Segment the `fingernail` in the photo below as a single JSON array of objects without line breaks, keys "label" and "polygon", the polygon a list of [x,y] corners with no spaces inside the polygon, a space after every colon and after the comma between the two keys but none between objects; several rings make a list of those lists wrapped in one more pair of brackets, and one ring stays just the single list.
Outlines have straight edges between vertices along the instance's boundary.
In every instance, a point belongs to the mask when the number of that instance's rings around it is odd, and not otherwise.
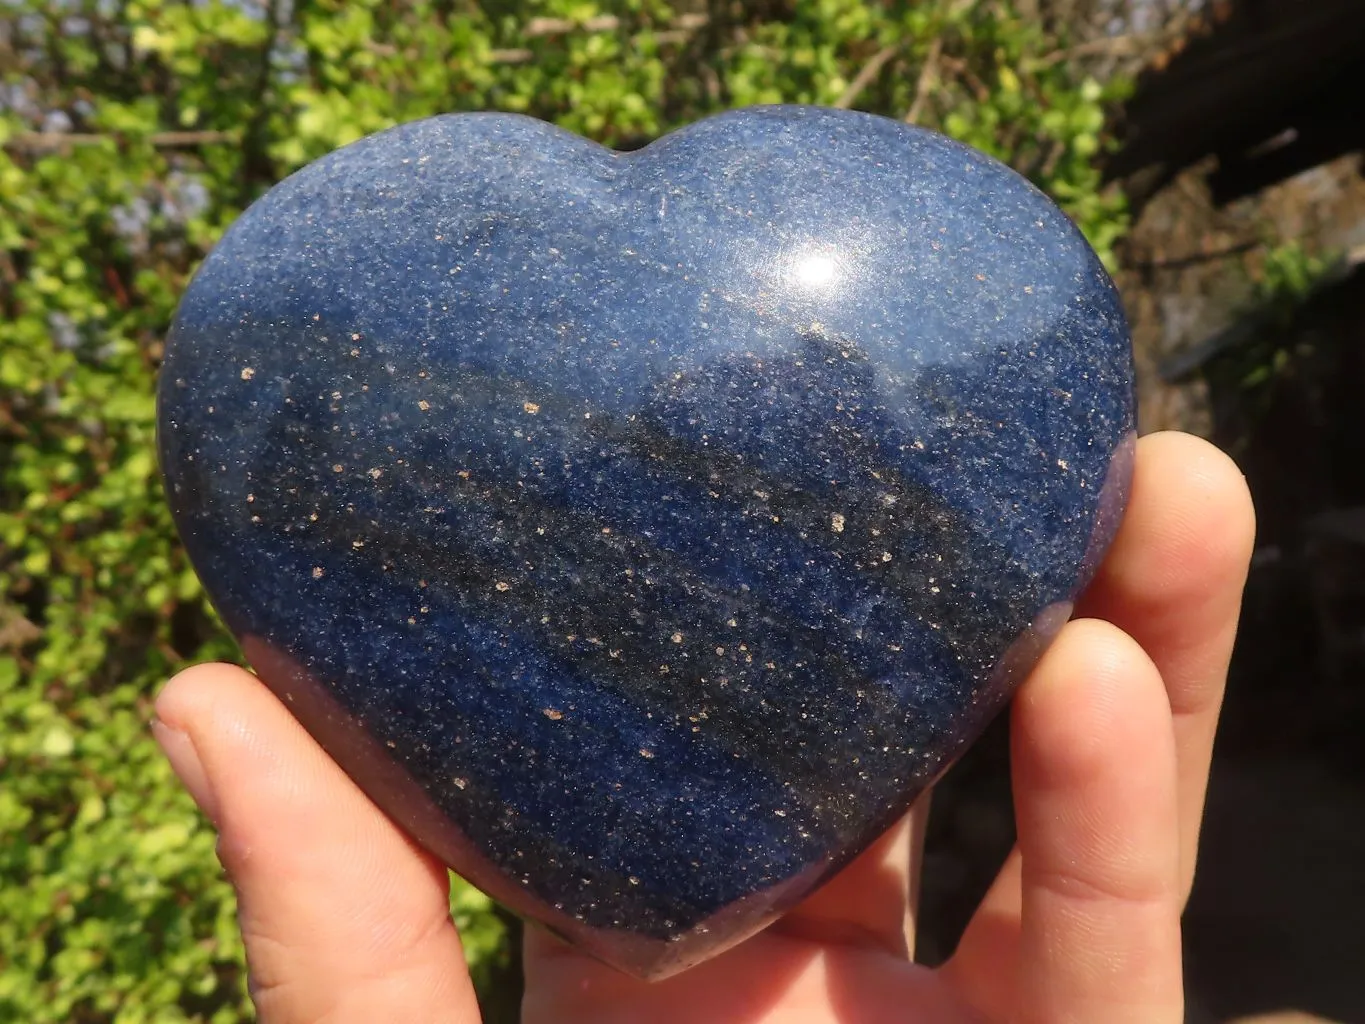
[{"label": "fingernail", "polygon": [[158,719],[153,719],[151,728],[153,735],[178,777],[202,812],[216,825],[217,821],[217,803],[214,792],[193,742],[188,733],[173,727]]}]

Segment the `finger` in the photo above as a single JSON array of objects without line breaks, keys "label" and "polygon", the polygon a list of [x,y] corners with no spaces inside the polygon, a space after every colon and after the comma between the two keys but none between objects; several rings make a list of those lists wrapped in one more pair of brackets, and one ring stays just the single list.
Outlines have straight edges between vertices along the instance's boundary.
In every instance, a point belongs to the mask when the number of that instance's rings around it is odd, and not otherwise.
[{"label": "finger", "polygon": [[926,969],[873,948],[815,942],[771,929],[681,974],[653,983],[636,980],[573,951],[538,929],[527,929],[525,945],[527,980],[522,1017],[524,1024],[812,1024],[823,1022],[934,1024],[965,1019],[962,1003]]},{"label": "finger", "polygon": [[1245,480],[1233,462],[1210,444],[1187,434],[1163,433],[1141,440],[1128,512],[1113,546],[1077,613],[1116,623],[1148,653],[1163,678],[1172,710],[1179,771],[1182,895],[1187,898],[1192,884],[1212,751],[1255,534],[1254,512]]},{"label": "finger", "polygon": [[1164,683],[1142,648],[1113,625],[1093,619],[1071,622],[1021,690],[1012,715],[1012,762],[1020,859],[1021,911],[1014,1019],[1058,1024],[1104,1020],[1109,1024],[1179,1024],[1183,1017],[1176,756]]},{"label": "finger", "polygon": [[929,800],[925,799],[825,886],[762,933],[680,975],[653,983],[641,982],[589,959],[585,954],[534,927],[527,930],[523,952],[527,984],[522,1014],[526,1022],[610,1021],[693,1022],[741,1022],[854,1019],[853,1005],[869,1020],[936,1021],[951,1019],[958,1003],[948,1003],[929,973],[911,965],[919,867]]},{"label": "finger", "polygon": [[918,886],[929,803],[927,793],[904,818],[831,880],[772,926],[776,932],[826,944],[877,949],[907,960],[913,957]]},{"label": "finger", "polygon": [[[1182,898],[1187,898],[1192,880],[1210,759],[1254,533],[1254,516],[1244,479],[1233,463],[1210,444],[1188,435],[1163,432],[1139,440],[1128,507],[1120,531],[1077,613],[1114,622],[1144,647],[1162,675],[1171,705],[1179,776]],[[1020,867],[1017,850],[1012,853],[963,936],[951,966],[954,972],[972,976],[978,989],[1001,976],[996,966],[1014,958],[1020,908]]]},{"label": "finger", "polygon": [[417,850],[335,765],[258,679],[236,667],[210,664],[185,671],[170,682],[158,698],[153,731],[188,789],[219,830],[219,855],[238,892],[239,912],[259,1019],[265,1024],[327,1020],[335,1024],[396,1020],[417,1023],[478,1021],[478,1010],[448,906],[448,880],[443,867]]},{"label": "finger", "polygon": [[[1192,875],[1210,756],[1254,536],[1254,518],[1244,478],[1231,460],[1210,444],[1190,435],[1164,432],[1140,440],[1125,520],[1077,615],[1110,619],[1128,632],[1151,654],[1170,690],[1180,763],[1182,861],[1186,895]],[[899,944],[903,921],[914,922],[909,905],[909,859],[884,842],[782,922],[784,927],[805,933],[808,926],[875,935],[888,950]],[[1018,913],[1018,865],[1003,872],[1008,894],[1001,897]]]},{"label": "finger", "polygon": [[[826,884],[762,932],[759,937],[790,939],[803,943],[886,954],[908,961],[913,953],[915,913],[928,802],[927,794],[902,819]],[[557,960],[587,961],[574,947],[533,930],[528,932],[525,958],[528,981],[553,963],[556,970],[563,970]]]}]

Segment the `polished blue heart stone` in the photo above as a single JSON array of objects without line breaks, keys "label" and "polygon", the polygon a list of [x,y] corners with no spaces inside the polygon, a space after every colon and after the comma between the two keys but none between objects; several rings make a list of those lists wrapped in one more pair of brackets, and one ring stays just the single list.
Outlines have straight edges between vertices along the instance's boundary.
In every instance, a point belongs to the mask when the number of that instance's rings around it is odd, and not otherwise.
[{"label": "polished blue heart stone", "polygon": [[370,796],[426,847],[505,903],[621,968],[650,977],[677,971],[747,936],[811,891],[891,824],[981,730],[1065,619],[1112,536],[1126,496],[1134,432],[1131,351],[1117,293],[1082,235],[1050,201],[1005,166],[931,132],[860,113],[778,106],[723,114],[621,155],[527,117],[484,114],[435,117],[358,141],[298,172],[247,210],[204,263],[178,310],[160,383],[160,450],[171,506],[194,566],[261,677]]}]

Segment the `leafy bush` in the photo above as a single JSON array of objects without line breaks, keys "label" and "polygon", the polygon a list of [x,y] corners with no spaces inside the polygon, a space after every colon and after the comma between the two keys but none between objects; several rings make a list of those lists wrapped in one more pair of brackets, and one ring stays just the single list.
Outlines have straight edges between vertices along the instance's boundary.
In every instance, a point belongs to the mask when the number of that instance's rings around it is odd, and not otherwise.
[{"label": "leafy bush", "polygon": [[[635,147],[672,128],[729,106],[782,101],[852,106],[937,125],[1017,165],[1060,199],[1105,253],[1125,226],[1121,198],[1100,194],[1094,161],[1106,107],[1120,87],[1079,77],[1062,40],[1022,21],[1005,3],[939,0],[911,3],[841,0],[758,3],[404,0],[9,0],[0,9],[0,736],[0,1019],[33,1022],[238,1021],[248,1013],[232,897],[213,855],[213,839],[148,738],[150,700],[159,683],[186,661],[239,656],[219,627],[174,537],[155,471],[153,381],[173,307],[198,261],[242,208],[283,174],[338,146],[401,121],[450,110],[499,109],[530,113],[616,146]],[[486,981],[508,956],[501,923],[481,894],[457,885],[452,898],[477,975]]]}]

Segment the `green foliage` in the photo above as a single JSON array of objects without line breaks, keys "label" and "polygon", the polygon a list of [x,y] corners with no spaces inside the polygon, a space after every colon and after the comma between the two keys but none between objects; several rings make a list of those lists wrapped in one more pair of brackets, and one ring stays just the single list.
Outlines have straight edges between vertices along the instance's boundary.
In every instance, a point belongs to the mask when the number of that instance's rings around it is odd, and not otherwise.
[{"label": "green foliage", "polygon": [[508,1009],[516,1010],[516,1000],[506,998],[507,994],[494,992],[494,988],[506,978],[511,959],[504,922],[491,899],[456,875],[452,874],[450,902],[452,915],[459,930],[463,948],[484,1007],[486,1024],[496,1024],[494,1017]]},{"label": "green foliage", "polygon": [[1292,309],[1300,305],[1331,270],[1335,255],[1313,254],[1298,240],[1287,240],[1271,246],[1263,255],[1255,286],[1257,298],[1261,304]]},{"label": "green foliage", "polygon": [[[377,129],[446,110],[496,109],[526,112],[626,149],[724,107],[778,101],[846,105],[938,126],[1016,165],[1059,199],[1105,255],[1126,225],[1121,197],[1101,193],[1095,164],[1106,107],[1122,88],[1078,75],[1064,47],[999,2],[835,0],[789,3],[394,0],[195,0],[9,0],[0,9],[0,970],[0,1020],[105,1022],[238,1021],[248,1014],[232,896],[213,857],[213,838],[157,753],[146,728],[156,687],[186,661],[236,657],[173,536],[154,465],[153,380],[173,307],[197,262],[250,200],[300,164]],[[489,982],[508,958],[501,921],[481,894],[458,884],[451,899],[478,977]]]},{"label": "green foliage", "polygon": [[1250,339],[1231,353],[1220,372],[1235,375],[1245,393],[1243,403],[1255,416],[1263,413],[1274,399],[1275,384],[1294,375],[1303,360],[1313,355],[1313,347],[1301,339],[1292,326],[1295,317],[1311,294],[1328,280],[1336,266],[1339,253],[1313,253],[1298,240],[1273,238],[1252,269],[1252,308],[1245,314],[1254,325]]}]

